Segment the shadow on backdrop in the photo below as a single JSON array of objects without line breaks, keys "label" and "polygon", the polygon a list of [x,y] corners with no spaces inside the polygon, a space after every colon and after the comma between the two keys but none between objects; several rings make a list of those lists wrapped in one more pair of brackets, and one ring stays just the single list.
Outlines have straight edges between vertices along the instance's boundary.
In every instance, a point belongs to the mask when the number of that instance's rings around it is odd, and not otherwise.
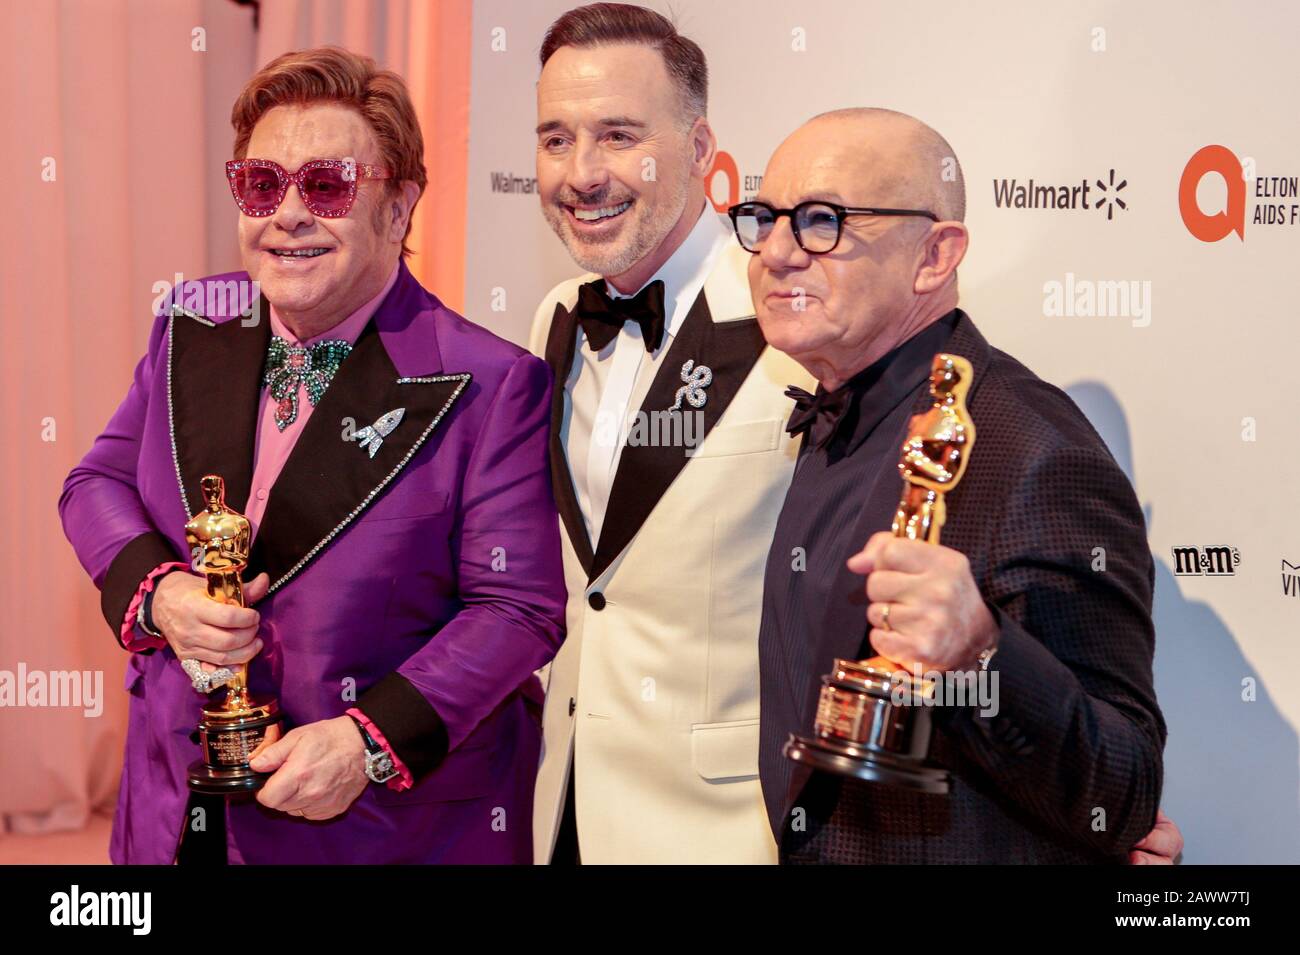
[{"label": "shadow on backdrop", "polygon": [[[1155,567],[1154,619],[1156,632],[1155,679],[1158,699],[1168,727],[1162,806],[1181,828],[1186,842],[1184,863],[1300,863],[1300,744],[1297,735],[1273,703],[1259,675],[1250,667],[1231,632],[1210,605],[1184,596],[1170,565],[1170,556],[1153,552]],[[1066,389],[1102,437],[1136,488],[1130,433],[1123,410],[1110,389],[1097,382],[1081,382]],[[1256,699],[1243,701],[1243,680],[1253,679]],[[1144,500],[1142,505],[1148,529],[1153,525],[1153,504]]]}]

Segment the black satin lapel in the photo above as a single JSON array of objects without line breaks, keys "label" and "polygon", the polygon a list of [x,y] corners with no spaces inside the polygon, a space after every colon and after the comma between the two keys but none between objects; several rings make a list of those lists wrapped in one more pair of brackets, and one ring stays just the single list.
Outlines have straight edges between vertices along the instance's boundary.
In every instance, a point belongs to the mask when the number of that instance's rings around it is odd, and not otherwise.
[{"label": "black satin lapel", "polygon": [[559,513],[581,565],[589,572],[593,561],[593,549],[579,505],[562,438],[562,430],[565,396],[565,384],[571,371],[574,359],[578,324],[574,314],[557,302],[545,348],[545,360],[553,372],[554,380],[551,402],[549,457],[553,491]]},{"label": "black satin lapel", "polygon": [[201,478],[211,473],[224,477],[227,505],[237,511],[245,511],[250,490],[262,373],[270,334],[267,312],[260,300],[252,313],[264,316],[255,325],[245,326],[239,318],[217,324],[176,311],[172,313],[169,352],[169,378],[172,441],[184,493],[186,513],[191,515],[202,505]]},{"label": "black satin lapel", "polygon": [[[400,380],[373,321],[367,325],[303,429],[268,498],[266,510],[255,539],[247,574],[250,578],[263,570],[270,575],[272,591],[285,583],[322,550],[388,486],[450,410],[470,381],[470,374],[450,374]],[[374,457],[347,435],[371,425],[383,415],[398,408],[406,409],[402,421],[383,441]]]},{"label": "black satin lapel", "polygon": [[[714,324],[704,292],[700,292],[664,358],[640,409],[648,415],[672,407],[677,390],[682,386],[681,368],[688,359],[712,369],[713,381],[705,390],[702,432],[694,437],[701,443],[729,406],[766,344],[755,317]],[[621,452],[589,580],[599,576],[638,533],[645,520],[689,460],[684,447],[643,445],[626,445]],[[696,410],[684,404],[687,414]]]}]

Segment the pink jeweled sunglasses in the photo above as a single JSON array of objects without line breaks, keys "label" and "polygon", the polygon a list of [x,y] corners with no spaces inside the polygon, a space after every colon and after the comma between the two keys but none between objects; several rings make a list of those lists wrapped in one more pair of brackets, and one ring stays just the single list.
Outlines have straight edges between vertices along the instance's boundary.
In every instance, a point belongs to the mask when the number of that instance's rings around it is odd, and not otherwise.
[{"label": "pink jeweled sunglasses", "polygon": [[245,159],[226,162],[226,172],[233,196],[239,208],[246,216],[259,217],[271,216],[278,208],[291,184],[296,185],[305,207],[316,217],[345,217],[353,206],[359,179],[388,179],[390,174],[383,168],[349,160],[314,160],[304,163],[294,174],[287,173],[277,162],[261,159]]}]

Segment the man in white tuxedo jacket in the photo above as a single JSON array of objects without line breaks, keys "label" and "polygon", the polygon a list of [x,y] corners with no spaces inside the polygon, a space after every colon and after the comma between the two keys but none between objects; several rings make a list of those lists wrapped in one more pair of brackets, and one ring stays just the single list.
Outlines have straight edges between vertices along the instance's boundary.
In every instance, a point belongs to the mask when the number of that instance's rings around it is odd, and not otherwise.
[{"label": "man in white tuxedo jacket", "polygon": [[[715,142],[704,116],[704,55],[658,14],[628,6],[612,11],[581,8],[556,21],[543,44],[539,91],[538,178],[544,212],[587,275],[557,285],[538,308],[529,346],[556,371],[551,436],[552,479],[563,526],[568,635],[549,672],[544,718],[544,743],[534,807],[535,861],[599,863],[775,863],[776,853],[758,781],[758,647],[763,567],[797,450],[784,429],[793,404],[783,389],[812,379],[787,356],[766,347],[756,322],[746,272],[749,258],[704,195],[704,176],[712,164]],[[669,445],[647,442],[674,403],[680,405]],[[663,328],[644,318],[655,311]]]}]

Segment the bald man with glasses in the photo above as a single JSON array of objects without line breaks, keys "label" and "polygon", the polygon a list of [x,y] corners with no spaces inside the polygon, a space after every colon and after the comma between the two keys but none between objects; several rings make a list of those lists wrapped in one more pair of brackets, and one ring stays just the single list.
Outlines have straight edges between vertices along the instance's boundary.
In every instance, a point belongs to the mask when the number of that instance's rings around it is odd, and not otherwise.
[{"label": "bald man with glasses", "polygon": [[[815,395],[799,392],[792,426],[804,438],[766,566],[761,634],[761,782],[783,862],[794,863],[1088,863],[1125,861],[1134,845],[1177,853],[1176,830],[1159,814],[1165,727],[1153,688],[1153,567],[1138,499],[1102,441],[1069,397],[990,344],[958,305],[957,269],[969,245],[961,169],[944,138],[912,117],[886,110],[855,108],[817,116],[786,139],[770,159],[758,199],[730,210],[738,240],[751,254],[749,278],[758,320],[769,345],[791,356],[819,382]],[[952,779],[947,794],[842,776],[787,758],[785,742],[814,728],[823,675],[836,659],[861,660],[878,655],[912,673],[974,676],[995,689],[991,700],[943,699],[930,709],[934,727],[929,760]],[[917,418],[936,402],[932,376],[939,354],[961,356],[974,372],[962,385],[979,442],[963,459],[962,483],[948,495],[942,545],[891,534],[901,490],[899,455]],[[1107,551],[1104,572],[1091,566],[1097,546]],[[807,554],[806,568],[791,565],[794,550]]]}]

